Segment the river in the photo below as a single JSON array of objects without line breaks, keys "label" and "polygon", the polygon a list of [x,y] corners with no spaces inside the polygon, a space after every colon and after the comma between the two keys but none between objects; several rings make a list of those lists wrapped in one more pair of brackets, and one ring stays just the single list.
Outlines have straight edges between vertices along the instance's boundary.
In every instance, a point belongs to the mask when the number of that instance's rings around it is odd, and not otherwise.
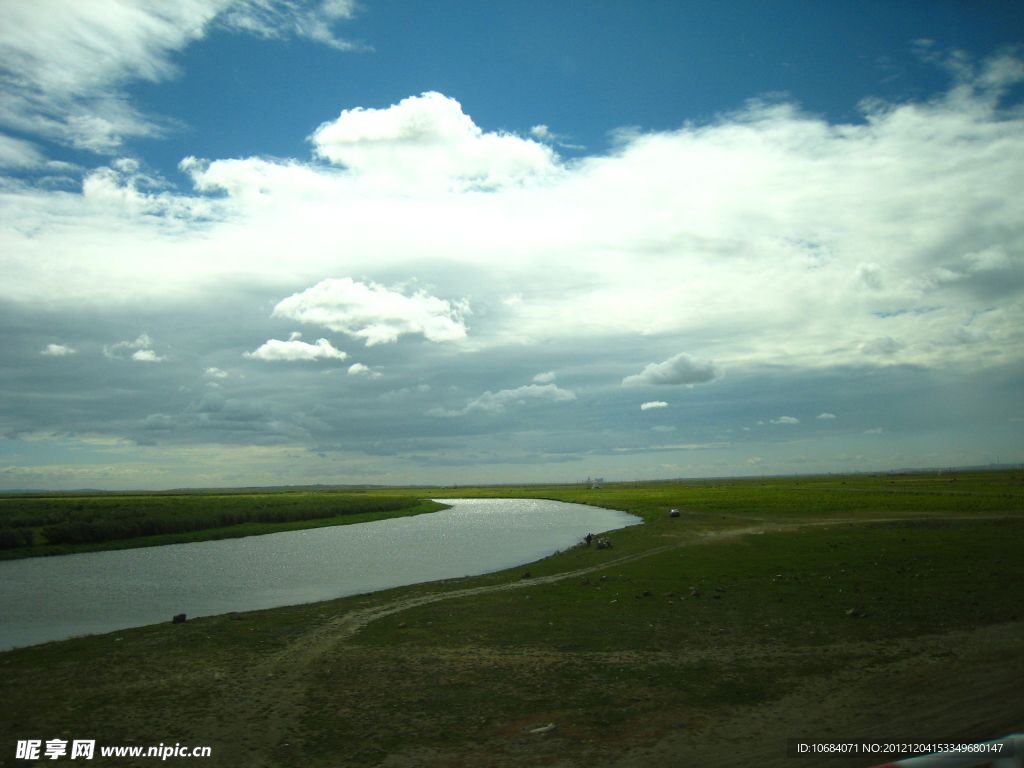
[{"label": "river", "polygon": [[194,617],[320,601],[423,582],[492,572],[534,561],[576,544],[587,532],[599,533],[641,523],[641,519],[626,513],[589,506],[534,499],[437,499],[453,508],[415,516],[234,539],[0,562],[0,650],[167,621],[178,612]]}]

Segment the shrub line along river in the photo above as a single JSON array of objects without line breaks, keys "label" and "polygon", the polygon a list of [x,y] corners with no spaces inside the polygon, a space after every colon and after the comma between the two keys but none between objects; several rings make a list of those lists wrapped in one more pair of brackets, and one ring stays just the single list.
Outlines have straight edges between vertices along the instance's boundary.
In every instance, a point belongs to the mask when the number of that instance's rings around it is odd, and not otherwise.
[{"label": "shrub line along river", "polygon": [[584,505],[536,499],[436,499],[453,508],[432,513],[351,525],[335,526],[241,538],[0,562],[0,650],[167,621],[178,612],[192,617],[261,609],[326,600],[423,582],[488,573],[532,562],[578,543],[588,533],[599,533],[641,523],[641,519],[627,513]]}]

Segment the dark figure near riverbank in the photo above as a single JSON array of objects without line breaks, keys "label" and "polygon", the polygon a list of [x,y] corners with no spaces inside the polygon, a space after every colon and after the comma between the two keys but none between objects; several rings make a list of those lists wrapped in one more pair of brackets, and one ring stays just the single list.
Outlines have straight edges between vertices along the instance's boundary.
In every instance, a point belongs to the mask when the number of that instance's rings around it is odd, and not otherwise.
[{"label": "dark figure near riverbank", "polygon": [[585,538],[586,544],[590,548],[593,537],[593,534],[590,533],[589,532]]}]

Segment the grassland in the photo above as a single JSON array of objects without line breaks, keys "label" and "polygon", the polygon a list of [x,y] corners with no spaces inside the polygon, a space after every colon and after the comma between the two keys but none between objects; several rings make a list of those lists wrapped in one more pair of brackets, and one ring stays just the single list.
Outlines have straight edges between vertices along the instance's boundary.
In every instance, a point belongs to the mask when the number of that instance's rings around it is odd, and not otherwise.
[{"label": "grassland", "polygon": [[438,490],[433,497],[530,496],[593,504],[639,514],[647,524],[611,533],[613,550],[576,547],[520,569],[307,605],[134,629],[0,653],[0,760],[11,760],[17,738],[96,738],[101,745],[185,743],[214,747],[208,766],[619,766],[869,766],[883,761],[859,758],[786,759],[785,738],[982,740],[1024,730],[1024,556],[1024,477],[1010,471],[949,476],[861,477],[613,485],[600,489],[567,486]]}]

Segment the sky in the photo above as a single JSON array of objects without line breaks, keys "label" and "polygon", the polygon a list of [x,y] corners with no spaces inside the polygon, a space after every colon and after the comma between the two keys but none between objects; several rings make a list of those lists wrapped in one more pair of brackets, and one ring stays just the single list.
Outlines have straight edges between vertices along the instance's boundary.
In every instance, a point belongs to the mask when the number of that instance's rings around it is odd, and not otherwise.
[{"label": "sky", "polygon": [[1024,462],[1024,5],[992,0],[584,2],[368,0],[0,0],[0,489],[148,489],[323,484],[433,485],[833,473]]}]

